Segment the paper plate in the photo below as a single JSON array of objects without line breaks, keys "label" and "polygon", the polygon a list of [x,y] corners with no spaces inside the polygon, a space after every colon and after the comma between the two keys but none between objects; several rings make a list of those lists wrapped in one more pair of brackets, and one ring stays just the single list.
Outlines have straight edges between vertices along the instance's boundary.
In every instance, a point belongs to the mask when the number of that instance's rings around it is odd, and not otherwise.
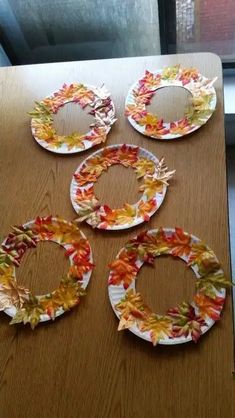
[{"label": "paper plate", "polygon": [[[120,321],[118,330],[128,329],[139,337],[155,344],[171,345],[185,343],[191,341],[197,342],[200,336],[206,332],[213,326],[214,322],[220,319],[220,315],[224,304],[226,293],[225,288],[231,284],[225,279],[223,271],[213,251],[198,238],[185,232],[181,229],[160,228],[141,233],[136,237],[128,242],[110,265],[111,270],[108,281],[108,289],[110,301],[113,309]],[[182,302],[177,307],[169,309],[165,315],[154,314],[143,300],[140,293],[136,293],[135,282],[139,271],[144,262],[153,263],[154,258],[161,255],[170,255],[181,258],[195,273],[197,290],[192,303]]]},{"label": "paper plate", "polygon": [[[152,72],[146,70],[145,76],[133,84],[128,93],[125,104],[125,114],[133,127],[139,132],[149,137],[164,140],[170,140],[178,138],[191,133],[198,129],[208,121],[216,107],[216,93],[213,85],[217,78],[210,80],[199,73],[197,69],[191,68],[182,68],[178,65],[173,67],[169,67]],[[191,94],[191,98],[185,112],[184,118],[177,121],[166,123],[156,115],[147,111],[147,107],[150,103],[157,90],[165,87],[180,87],[185,89]]]},{"label": "paper plate", "polygon": [[[71,184],[70,191],[71,202],[78,215],[77,221],[81,222],[85,221],[94,228],[110,230],[121,230],[135,226],[149,220],[152,215],[156,212],[161,205],[164,199],[168,185],[168,181],[173,175],[175,171],[168,171],[163,158],[159,160],[150,152],[142,148],[137,147],[133,145],[119,144],[104,148],[94,153],[82,162],[74,174]],[[135,171],[138,178],[142,178],[143,182],[139,189],[143,194],[138,202],[131,205],[127,203],[120,209],[112,209],[104,204],[100,204],[94,192],[94,184],[98,179],[101,174],[114,164],[120,164],[126,167],[132,167]]]},{"label": "paper plate", "polygon": [[[32,117],[31,122],[31,126],[32,134],[36,141],[44,148],[52,152],[62,154],[71,154],[81,152],[105,141],[113,123],[116,121],[115,116],[115,109],[109,93],[104,86],[97,88],[93,86],[76,83],[69,85],[64,84],[60,90],[55,92],[40,102],[35,102],[35,106],[33,111],[29,113]],[[90,126],[90,131],[84,135],[77,132],[73,132],[69,135],[58,135],[53,124],[53,114],[56,114],[60,108],[70,102],[77,103],[81,108],[90,107],[90,112],[94,117],[94,121]]]},{"label": "paper plate", "polygon": [[[54,218],[50,217],[38,217],[34,220],[18,227],[13,227],[13,232],[11,232],[3,242],[0,249],[0,310],[4,310],[6,314],[13,318],[10,324],[21,323],[29,323],[33,329],[38,323],[54,319],[78,304],[89,282],[93,266],[92,261],[92,254],[90,245],[84,234],[72,223],[59,218]],[[63,247],[66,251],[65,255],[69,258],[70,266],[67,276],[62,278],[58,288],[49,294],[37,296],[33,295],[29,290],[17,284],[16,277],[16,269],[20,264],[21,260],[27,249],[36,247],[38,242],[51,241],[56,243]]]}]

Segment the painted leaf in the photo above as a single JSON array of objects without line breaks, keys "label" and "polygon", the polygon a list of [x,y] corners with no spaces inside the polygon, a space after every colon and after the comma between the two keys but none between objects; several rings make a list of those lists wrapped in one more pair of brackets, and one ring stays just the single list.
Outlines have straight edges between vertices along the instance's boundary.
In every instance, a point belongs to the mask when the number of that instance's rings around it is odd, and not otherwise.
[{"label": "painted leaf", "polygon": [[139,105],[140,104],[150,104],[150,101],[154,94],[154,92],[149,90],[142,86],[141,86],[134,90],[133,91],[133,97],[135,101],[135,103]]},{"label": "painted leaf", "polygon": [[176,122],[171,122],[170,125],[170,133],[172,134],[183,135],[189,132],[192,128],[192,127],[187,118],[185,118]]},{"label": "painted leaf", "polygon": [[172,321],[167,317],[154,314],[149,315],[144,321],[139,323],[138,325],[139,329],[143,332],[148,331],[150,331],[150,335],[152,342],[154,346],[158,343],[160,339],[164,339],[168,337],[172,337]]}]

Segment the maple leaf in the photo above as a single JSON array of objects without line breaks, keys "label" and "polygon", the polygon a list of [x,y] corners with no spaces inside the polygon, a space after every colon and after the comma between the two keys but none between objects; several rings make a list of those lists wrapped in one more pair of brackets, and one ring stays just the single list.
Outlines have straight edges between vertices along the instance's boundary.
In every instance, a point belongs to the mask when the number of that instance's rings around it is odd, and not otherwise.
[{"label": "maple leaf", "polygon": [[1,268],[6,268],[13,264],[17,266],[19,266],[22,255],[22,252],[19,253],[19,252],[15,250],[10,248],[10,249],[6,247],[2,244],[2,246],[0,249],[0,264]]},{"label": "maple leaf", "polygon": [[95,198],[94,189],[94,187],[92,186],[89,187],[85,189],[83,189],[77,188],[76,193],[75,201],[79,203],[79,202],[84,201],[89,201]]},{"label": "maple leaf", "polygon": [[55,320],[56,313],[61,307],[58,301],[54,300],[52,295],[46,295],[45,297],[41,297],[40,300],[40,304],[47,315],[49,315],[51,319]]},{"label": "maple leaf", "polygon": [[13,306],[17,308],[21,308],[26,300],[28,299],[29,295],[29,290],[17,284],[16,280],[12,279],[9,279],[8,281],[4,283],[0,283],[0,310],[4,310]]},{"label": "maple leaf", "polygon": [[153,124],[146,124],[145,126],[145,130],[144,132],[146,136],[150,136],[156,138],[160,138],[160,140],[163,135],[169,134],[170,130],[165,126],[163,121],[162,119]]},{"label": "maple leaf", "polygon": [[145,105],[141,103],[137,104],[130,104],[126,106],[125,110],[125,114],[128,118],[130,116],[132,119],[138,122],[140,120],[145,116],[146,116],[147,112],[145,108]]},{"label": "maple leaf", "polygon": [[137,178],[140,178],[146,175],[147,174],[151,175],[154,173],[155,169],[155,165],[153,161],[146,158],[140,158],[131,166],[134,167],[135,171],[137,174]]},{"label": "maple leaf", "polygon": [[82,287],[78,281],[74,281],[72,278],[68,277],[66,278],[61,280],[59,287],[59,288],[52,293],[52,300],[58,305],[62,307],[65,311],[69,310],[80,302],[80,297],[85,295],[85,291]]},{"label": "maple leaf", "polygon": [[135,293],[133,288],[126,293],[124,298],[117,304],[115,306],[116,310],[121,313],[120,318],[118,329],[119,330],[127,329],[136,324],[140,321],[145,319],[151,312],[147,305],[144,302],[140,294],[139,293]]},{"label": "maple leaf", "polygon": [[107,165],[107,166],[111,166],[111,165],[119,163],[119,157],[118,152],[119,154],[119,148],[117,147],[110,147],[112,148],[106,147],[108,148],[104,148],[102,152],[102,157],[104,161]]},{"label": "maple leaf", "polygon": [[79,172],[74,174],[74,177],[79,186],[83,186],[87,184],[88,183],[92,183],[96,182],[101,174],[101,172],[95,173],[97,172],[93,172],[92,174],[87,173],[83,173]]},{"label": "maple leaf", "polygon": [[105,142],[107,137],[107,132],[108,134],[107,128],[103,127],[96,126],[87,134],[86,134],[84,139],[85,139],[88,141],[92,142],[93,145],[96,145]]},{"label": "maple leaf", "polygon": [[111,285],[118,285],[123,284],[124,289],[127,289],[132,282],[136,277],[137,273],[139,269],[136,264],[135,262],[136,260],[136,256],[131,252],[124,250],[119,254],[118,258],[113,261],[109,266],[111,270],[108,284]]},{"label": "maple leaf", "polygon": [[193,306],[186,302],[183,302],[175,308],[172,308],[167,311],[167,315],[172,319],[173,329],[173,333],[174,337],[180,337],[185,336],[186,338],[190,335],[193,341],[197,342],[202,332],[201,327],[206,326],[206,322],[204,320],[201,316],[197,315]]},{"label": "maple leaf", "polygon": [[180,71],[180,73],[179,80],[183,82],[181,83],[184,85],[188,84],[191,80],[195,80],[194,81],[198,80],[199,76],[199,74],[198,69],[192,67],[190,68],[185,68]]},{"label": "maple leaf", "polygon": [[84,149],[85,147],[84,141],[85,137],[85,135],[80,134],[76,132],[74,132],[69,135],[63,136],[58,137],[59,141],[65,143],[67,146],[69,150],[70,150],[75,147],[80,149]]},{"label": "maple leaf", "polygon": [[216,293],[215,290],[220,291],[225,288],[228,288],[232,286],[232,283],[226,279],[223,273],[218,273],[220,274],[210,274],[200,278],[196,280],[196,288],[207,296],[208,296],[212,299],[216,297]]},{"label": "maple leaf", "polygon": [[174,65],[176,66],[172,66],[166,67],[164,68],[161,74],[162,79],[165,80],[175,80],[178,75],[180,69],[180,65]]},{"label": "maple leaf", "polygon": [[66,247],[66,251],[65,255],[68,257],[76,253],[76,255],[83,258],[83,257],[87,257],[90,256],[90,252],[91,252],[89,243],[87,239],[82,237],[81,237],[76,241],[72,241],[68,247]]},{"label": "maple leaf", "polygon": [[149,126],[155,126],[157,125],[159,121],[156,115],[154,115],[150,113],[145,113],[147,114],[142,117],[144,118],[139,119],[138,122],[139,125],[142,126],[148,125]]},{"label": "maple leaf", "polygon": [[148,176],[144,179],[144,183],[139,187],[139,191],[142,191],[147,198],[149,200],[156,196],[157,193],[162,193],[163,191],[163,183],[162,181],[150,176]]},{"label": "maple leaf", "polygon": [[203,318],[207,317],[207,316],[216,321],[220,319],[220,315],[225,299],[224,297],[219,297],[219,296],[212,298],[206,295],[201,292],[198,292],[194,297],[194,301],[199,310],[200,314]]},{"label": "maple leaf", "polygon": [[140,259],[144,261],[153,264],[154,257],[158,256],[162,254],[167,254],[169,251],[169,245],[166,237],[164,232],[162,228],[159,228],[155,234],[150,234],[146,231],[141,233],[135,238],[131,240],[126,244],[126,248],[129,250],[135,251]]},{"label": "maple leaf", "polygon": [[152,91],[150,91],[143,86],[139,86],[138,88],[133,90],[132,94],[136,104],[138,105],[141,104],[150,104],[150,101],[154,94],[154,92]]},{"label": "maple leaf", "polygon": [[8,283],[9,280],[15,280],[14,267],[12,266],[7,266],[3,264],[0,264],[0,284],[4,284]]},{"label": "maple leaf", "polygon": [[192,128],[192,127],[187,118],[185,118],[176,122],[171,122],[170,125],[170,133],[172,134],[176,134],[183,135],[189,132]]},{"label": "maple leaf", "polygon": [[32,123],[36,123],[36,125],[38,121],[49,123],[51,123],[53,122],[53,118],[51,112],[50,106],[48,102],[48,105],[47,102],[44,101],[38,102],[36,100],[34,109],[33,111],[28,113],[32,118]]},{"label": "maple leaf", "polygon": [[137,156],[139,151],[139,147],[131,146],[129,146],[125,144],[123,144],[118,150],[117,154],[118,156],[118,161],[123,165],[126,167],[130,166],[137,161]]},{"label": "maple leaf", "polygon": [[29,228],[22,226],[18,226],[20,227],[13,226],[12,228],[13,232],[9,234],[5,242],[5,246],[6,246],[13,249],[17,251],[21,249],[25,250],[24,251],[28,248],[32,248],[36,247],[38,240],[38,238],[36,234]]},{"label": "maple leaf", "polygon": [[169,247],[171,247],[171,254],[174,256],[178,257],[186,255],[187,256],[190,254],[191,250],[191,236],[183,231],[181,228],[180,228],[175,227],[175,231],[172,235],[168,237]]},{"label": "maple leaf", "polygon": [[123,208],[114,210],[114,211],[116,214],[116,223],[121,225],[128,224],[133,222],[135,217],[136,217],[136,209],[134,205],[131,205],[127,203],[125,203]]},{"label": "maple leaf", "polygon": [[145,221],[149,221],[150,217],[150,215],[152,212],[152,211],[156,209],[157,204],[155,199],[151,199],[146,202],[145,203],[142,199],[139,203],[138,206],[138,216],[141,216],[144,220]]},{"label": "maple leaf", "polygon": [[39,239],[43,240],[46,239],[50,239],[53,234],[53,233],[50,229],[50,227],[53,221],[52,220],[52,216],[43,217],[39,217],[39,215],[35,220],[34,224],[31,227],[33,233],[37,235]]},{"label": "maple leaf", "polygon": [[155,74],[147,70],[145,72],[145,76],[141,79],[139,81],[139,85],[151,91],[156,89],[159,85],[161,81],[161,74]]},{"label": "maple leaf", "polygon": [[10,325],[23,322],[24,324],[29,323],[30,323],[32,329],[34,329],[36,325],[37,326],[40,321],[40,316],[45,313],[45,312],[39,301],[36,297],[30,296],[28,301],[24,303],[22,308],[18,309],[15,315],[12,319],[10,323]]},{"label": "maple leaf", "polygon": [[84,108],[88,105],[93,103],[95,98],[94,92],[86,87],[86,86],[82,84],[78,84],[76,87],[76,90],[73,96],[73,99],[74,101],[79,103],[82,108]]},{"label": "maple leaf", "polygon": [[79,202],[79,208],[77,208],[77,212],[78,216],[76,220],[77,222],[81,222],[85,220],[92,219],[95,217],[96,217],[96,211],[101,207],[98,205],[98,201],[96,197],[93,197],[92,200],[86,200]]},{"label": "maple leaf", "polygon": [[172,323],[171,319],[165,316],[163,316],[157,315],[152,313],[151,315],[147,317],[144,321],[139,323],[138,325],[139,329],[143,332],[148,331],[150,331],[150,334],[151,340],[154,346],[158,343],[160,339],[164,339],[168,337],[172,337]]}]

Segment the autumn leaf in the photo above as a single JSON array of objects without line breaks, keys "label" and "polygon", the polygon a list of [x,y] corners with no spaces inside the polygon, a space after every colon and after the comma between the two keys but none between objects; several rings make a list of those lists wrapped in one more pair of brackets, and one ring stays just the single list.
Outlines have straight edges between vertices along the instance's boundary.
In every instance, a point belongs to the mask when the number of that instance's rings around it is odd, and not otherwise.
[{"label": "autumn leaf", "polygon": [[175,80],[178,75],[180,69],[180,65],[174,65],[176,66],[172,66],[166,67],[164,68],[161,74],[162,79],[165,80]]},{"label": "autumn leaf", "polygon": [[139,329],[143,332],[148,331],[150,331],[150,334],[151,340],[154,346],[158,343],[160,339],[164,339],[168,337],[172,337],[172,321],[167,317],[154,314],[149,315],[144,321],[139,323],[138,325]]},{"label": "autumn leaf", "polygon": [[150,234],[146,231],[141,233],[135,238],[129,241],[126,245],[127,250],[135,251],[140,259],[151,264],[153,263],[155,257],[160,255],[169,253],[169,246],[164,232],[162,228],[159,228],[155,234]]},{"label": "autumn leaf", "polygon": [[17,284],[16,280],[13,279],[9,279],[8,281],[4,283],[0,283],[0,310],[4,310],[13,306],[17,308],[21,308],[23,305],[25,301],[27,301],[30,293],[29,290]]},{"label": "autumn leaf", "polygon": [[107,128],[101,127],[94,127],[89,133],[85,135],[84,139],[85,139],[88,141],[92,142],[93,145],[97,145],[106,141],[108,131]]},{"label": "autumn leaf", "polygon": [[92,201],[94,197],[95,199],[94,189],[93,185],[85,189],[77,188],[76,193],[75,201],[78,203],[80,203],[82,201]]},{"label": "autumn leaf", "polygon": [[66,278],[61,280],[59,287],[59,288],[52,293],[52,299],[56,304],[61,306],[65,311],[69,310],[80,302],[80,297],[85,295],[85,291],[82,287],[78,281],[75,281],[68,277]]},{"label": "autumn leaf", "polygon": [[156,123],[152,124],[146,124],[145,126],[145,130],[144,132],[146,136],[149,136],[161,139],[163,135],[169,134],[170,131],[169,130],[164,124],[163,119],[159,120]]},{"label": "autumn leaf", "polygon": [[151,199],[146,202],[145,202],[142,200],[140,201],[138,205],[138,209],[137,216],[141,216],[144,220],[145,221],[149,221],[150,217],[150,215],[152,212],[152,211],[156,209],[157,204],[155,199]]},{"label": "autumn leaf", "polygon": [[139,148],[134,146],[129,146],[125,144],[124,144],[117,150],[118,160],[119,162],[126,167],[131,166],[137,161],[138,156]]},{"label": "autumn leaf", "polygon": [[215,274],[211,274],[207,275],[200,278],[196,281],[196,288],[201,292],[213,299],[214,298],[216,297],[216,290],[220,292],[223,289],[232,287],[232,283],[226,279],[223,273]]},{"label": "autumn leaf", "polygon": [[181,228],[180,228],[175,227],[175,231],[172,235],[168,237],[169,246],[171,249],[171,253],[172,255],[177,257],[184,256],[189,256],[189,255],[191,251],[191,236],[183,231]]},{"label": "autumn leaf", "polygon": [[8,266],[1,264],[0,265],[0,284],[5,284],[12,280],[15,280],[14,268],[11,264],[11,266]]},{"label": "autumn leaf", "polygon": [[183,82],[181,83],[184,85],[188,84],[191,80],[195,81],[198,80],[199,76],[199,74],[198,69],[191,67],[189,68],[185,68],[180,71],[180,73],[179,80]]},{"label": "autumn leaf", "polygon": [[192,127],[187,118],[185,118],[176,122],[171,122],[170,125],[170,133],[173,134],[180,135],[184,135],[189,132],[192,128]]},{"label": "autumn leaf", "polygon": [[109,266],[111,270],[110,276],[108,284],[111,285],[118,285],[123,284],[124,289],[127,289],[132,282],[136,277],[138,270],[139,270],[135,262],[136,260],[135,255],[133,258],[133,253],[125,250],[119,254],[118,258],[113,261]]},{"label": "autumn leaf", "polygon": [[130,117],[134,120],[138,122],[140,120],[145,116],[146,116],[147,112],[145,108],[145,105],[141,103],[137,104],[130,104],[126,106],[125,111],[125,116]]},{"label": "autumn leaf", "polygon": [[162,193],[163,191],[163,185],[162,181],[150,176],[149,176],[144,179],[144,183],[139,187],[139,191],[143,192],[146,197],[147,195],[147,199],[149,200],[155,197],[157,193]]},{"label": "autumn leaf", "polygon": [[47,295],[44,297],[40,298],[40,304],[45,313],[50,316],[51,319],[54,320],[57,312],[61,307],[58,301],[54,300],[52,295],[50,294],[51,295]]},{"label": "autumn leaf", "polygon": [[23,322],[24,324],[29,323],[30,323],[32,329],[34,329],[36,325],[37,326],[40,321],[40,316],[45,313],[40,303],[36,297],[30,296],[28,301],[24,303],[24,304],[22,308],[18,309],[15,315],[12,319],[10,323],[10,325]]},{"label": "autumn leaf", "polygon": [[136,217],[136,209],[134,205],[131,205],[127,203],[125,203],[123,208],[114,210],[114,211],[116,215],[116,223],[120,225],[129,224],[133,222],[135,217]]},{"label": "autumn leaf", "polygon": [[199,310],[200,314],[203,318],[207,317],[207,316],[216,321],[220,319],[220,314],[225,300],[224,297],[219,297],[219,296],[212,298],[209,297],[201,292],[198,292],[194,297],[194,301]]},{"label": "autumn leaf", "polygon": [[138,324],[138,322],[145,319],[151,312],[147,305],[144,302],[140,294],[139,293],[135,293],[133,289],[132,289],[127,292],[125,296],[119,303],[114,306],[116,310],[121,313],[120,318],[118,329],[119,331],[124,329],[128,329],[134,325]]},{"label": "autumn leaf", "polygon": [[155,165],[153,161],[149,159],[145,158],[139,158],[132,166],[134,167],[135,171],[137,174],[137,178],[140,178],[146,175],[147,174],[151,175],[154,173],[155,169]]},{"label": "autumn leaf", "polygon": [[196,314],[194,307],[188,303],[183,302],[175,308],[172,308],[167,311],[167,315],[172,319],[173,329],[173,333],[174,337],[179,338],[183,336],[187,338],[190,335],[193,341],[197,342],[200,336],[201,336],[202,330],[201,331],[202,326],[206,326],[206,323],[202,317]]},{"label": "autumn leaf", "polygon": [[151,91],[154,91],[159,85],[161,81],[161,74],[157,73],[158,74],[155,74],[147,70],[145,72],[145,76],[141,79],[139,81],[139,85]]},{"label": "autumn leaf", "polygon": [[150,113],[146,113],[142,118],[138,120],[138,124],[141,126],[145,126],[146,125],[151,126],[155,126],[157,125],[159,121],[156,115],[154,115]]},{"label": "autumn leaf", "polygon": [[138,88],[133,90],[132,94],[136,104],[138,105],[141,104],[150,104],[150,101],[154,94],[154,92],[152,91],[150,91],[143,86],[139,86]]}]

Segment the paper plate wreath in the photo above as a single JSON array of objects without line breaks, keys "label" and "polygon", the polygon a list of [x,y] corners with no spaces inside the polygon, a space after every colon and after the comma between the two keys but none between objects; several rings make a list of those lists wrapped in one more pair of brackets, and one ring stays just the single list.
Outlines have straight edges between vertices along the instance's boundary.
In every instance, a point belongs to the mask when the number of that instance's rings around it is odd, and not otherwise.
[{"label": "paper plate wreath", "polygon": [[[156,345],[157,343],[170,345],[184,343],[192,340],[196,343],[200,336],[210,329],[215,321],[219,320],[226,296],[226,287],[230,286],[230,282],[225,279],[223,271],[214,253],[209,247],[196,237],[185,232],[181,228],[170,229],[161,228],[141,233],[135,238],[129,241],[110,265],[111,270],[108,281],[110,301],[114,311],[120,320],[118,330],[128,329],[138,336]],[[162,255],[168,255],[181,258],[192,268],[196,276],[196,293],[192,303],[183,302],[174,308],[170,308],[164,316],[152,312],[143,300],[140,293],[135,292],[135,281],[140,268],[145,262],[154,263],[154,258]]]},{"label": "paper plate wreath", "polygon": [[[73,206],[78,215],[77,221],[81,222],[85,220],[90,225],[94,228],[113,230],[124,229],[132,227],[150,219],[150,218],[160,206],[165,196],[168,184],[168,180],[172,177],[175,171],[168,171],[163,158],[159,160],[147,150],[132,145],[120,144],[101,149],[90,156],[79,166],[74,175],[71,184],[70,195]],[[101,174],[114,164],[120,164],[126,167],[130,167],[134,168],[138,179],[143,178],[143,183],[139,189],[143,194],[140,200],[134,204],[125,203],[123,207],[119,209],[112,209],[106,205],[100,205],[98,199],[95,195],[94,190],[94,183],[97,181]]]},{"label": "paper plate wreath", "polygon": [[[125,114],[131,124],[136,130],[145,135],[157,139],[168,140],[180,137],[193,132],[205,124],[215,110],[216,104],[216,93],[213,84],[217,79],[210,80],[200,74],[196,68],[181,68],[179,64],[175,66],[166,68],[154,72],[146,71],[145,76],[132,86],[127,96],[125,106]],[[188,105],[185,111],[185,117],[180,120],[166,123],[156,115],[148,112],[146,106],[150,104],[155,92],[159,89],[165,87],[172,87],[172,86],[185,88],[192,96]]]},{"label": "paper plate wreath", "polygon": [[[50,217],[38,217],[34,220],[20,226],[11,228],[14,231],[9,234],[0,247],[0,310],[12,317],[10,324],[23,323],[29,323],[33,329],[38,323],[54,319],[75,306],[80,302],[80,298],[85,295],[85,290],[88,284],[93,266],[91,249],[88,241],[82,232],[74,224],[58,218],[54,218]],[[65,254],[69,259],[70,263],[70,267],[67,275],[60,280],[59,287],[49,294],[41,296],[35,296],[26,288],[17,284],[15,268],[19,266],[22,258],[26,250],[37,246],[39,241],[51,241],[59,244],[66,250]]]},{"label": "paper plate wreath", "polygon": [[[115,109],[109,93],[104,86],[99,88],[78,83],[74,83],[69,85],[64,84],[61,89],[50,96],[39,102],[35,102],[35,106],[33,111],[29,113],[32,117],[31,124],[32,133],[36,141],[43,147],[55,153],[69,154],[83,151],[103,142],[105,142],[112,125],[115,121]],[[94,122],[90,126],[90,131],[85,134],[74,132],[69,135],[58,135],[53,124],[53,114],[56,114],[60,108],[71,101],[79,104],[83,110],[88,105],[91,109],[90,114],[94,116]]]}]

